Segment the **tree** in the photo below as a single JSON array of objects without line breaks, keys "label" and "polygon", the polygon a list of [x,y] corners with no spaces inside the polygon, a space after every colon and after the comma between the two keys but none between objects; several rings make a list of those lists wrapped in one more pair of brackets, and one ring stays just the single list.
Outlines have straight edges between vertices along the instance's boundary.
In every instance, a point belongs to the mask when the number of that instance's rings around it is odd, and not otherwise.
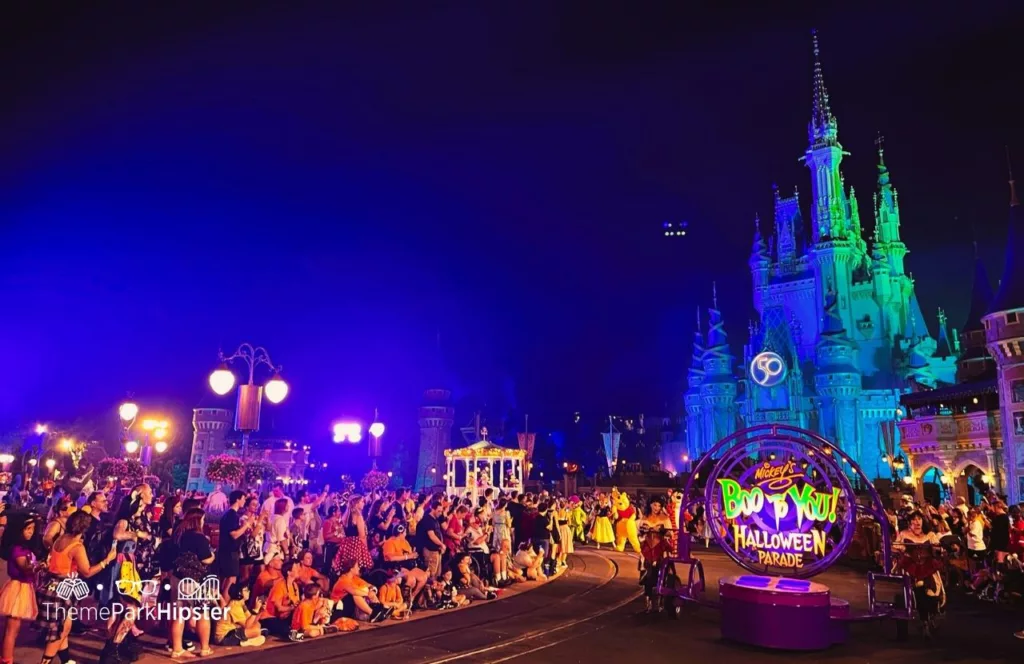
[{"label": "tree", "polygon": [[174,489],[183,489],[186,487],[188,478],[189,466],[187,463],[174,463],[172,467],[172,484]]}]

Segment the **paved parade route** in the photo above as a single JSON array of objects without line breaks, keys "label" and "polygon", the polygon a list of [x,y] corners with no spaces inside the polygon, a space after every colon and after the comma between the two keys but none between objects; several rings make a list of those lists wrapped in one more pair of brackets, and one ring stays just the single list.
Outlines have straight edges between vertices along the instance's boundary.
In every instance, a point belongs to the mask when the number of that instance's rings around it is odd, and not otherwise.
[{"label": "paved parade route", "polygon": [[[818,653],[785,653],[761,651],[721,641],[718,612],[705,608],[686,610],[678,622],[663,615],[645,615],[638,594],[635,559],[627,554],[578,548],[568,572],[562,578],[529,592],[499,602],[399,626],[371,630],[275,650],[274,659],[282,664],[317,664],[338,659],[348,662],[376,662],[422,664],[616,662],[674,663],[679,661],[736,662],[858,662],[931,663],[944,661],[981,662],[1017,661],[1024,644],[1010,635],[1023,617],[1016,611],[961,598],[953,602],[945,622],[934,639],[928,642],[915,634],[905,644],[897,641],[892,623],[884,622],[854,625],[849,644]],[[818,578],[856,606],[866,605],[865,575],[846,569],[834,568]],[[736,573],[738,568],[718,551],[699,552],[706,565],[711,600],[715,598],[718,577]],[[984,644],[985,656],[976,655]]]},{"label": "paved parade route", "polygon": [[[923,639],[913,631],[909,642],[897,642],[892,622],[855,624],[848,644],[817,653],[785,653],[761,651],[724,642],[719,635],[719,614],[711,608],[687,608],[678,621],[663,615],[645,615],[637,583],[636,558],[629,554],[578,547],[566,572],[548,583],[522,585],[499,600],[449,612],[424,612],[411,621],[363,627],[358,631],[295,644],[274,640],[259,649],[215,647],[214,658],[226,663],[258,660],[286,664],[316,664],[343,659],[354,664],[430,664],[616,662],[667,663],[693,659],[721,664],[735,662],[875,662],[899,664],[930,664],[941,661],[980,662],[1019,661],[1024,643],[1013,638],[1011,632],[1024,626],[1024,615],[1017,609],[995,606],[955,595],[944,623],[930,642]],[[816,578],[857,608],[866,606],[866,585],[863,573],[837,567]],[[718,579],[740,570],[725,556],[716,550],[695,552],[705,562],[710,600],[716,600]],[[102,643],[92,635],[72,638],[72,653],[81,661],[96,661]],[[162,649],[163,639],[146,636],[147,651],[139,663],[148,664],[170,660]],[[27,629],[17,652],[17,661],[38,661],[39,653]],[[976,654],[984,646],[985,656]]]}]

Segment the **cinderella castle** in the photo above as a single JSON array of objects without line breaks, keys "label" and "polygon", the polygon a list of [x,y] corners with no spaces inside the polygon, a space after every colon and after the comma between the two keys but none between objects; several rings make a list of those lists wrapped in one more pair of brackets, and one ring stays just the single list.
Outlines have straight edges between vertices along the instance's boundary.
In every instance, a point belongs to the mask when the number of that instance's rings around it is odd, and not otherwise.
[{"label": "cinderella castle", "polygon": [[774,194],[774,226],[766,230],[757,216],[749,265],[753,282],[753,302],[757,315],[740,359],[732,353],[716,301],[710,310],[706,338],[698,320],[685,396],[687,454],[694,459],[736,429],[770,421],[812,429],[837,443],[871,477],[888,476],[880,423],[894,420],[901,393],[954,382],[959,345],[956,330],[948,330],[944,312],[938,312],[934,337],[917,299],[914,280],[904,267],[908,249],[902,240],[899,198],[884,160],[882,145],[878,140],[877,188],[864,221],[855,190],[845,184],[841,164],[846,153],[839,141],[837,121],[831,111],[815,35],[812,114],[808,129],[809,144],[802,159],[811,174],[810,196]]}]

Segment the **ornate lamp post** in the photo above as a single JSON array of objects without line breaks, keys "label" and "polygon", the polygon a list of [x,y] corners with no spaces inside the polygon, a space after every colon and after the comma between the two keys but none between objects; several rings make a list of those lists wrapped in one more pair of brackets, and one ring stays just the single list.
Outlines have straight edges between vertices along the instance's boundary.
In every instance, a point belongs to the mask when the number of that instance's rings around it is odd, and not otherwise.
[{"label": "ornate lamp post", "polygon": [[377,460],[381,455],[381,451],[380,439],[385,430],[385,425],[381,422],[377,420],[377,413],[375,412],[374,422],[370,426],[368,430],[371,436],[371,443],[368,447],[368,454],[372,460],[372,466],[375,470],[377,466]]},{"label": "ornate lamp post", "polygon": [[[242,343],[232,355],[226,356],[221,352],[219,356],[221,364],[209,377],[210,386],[216,394],[223,396],[229,393],[235,384],[235,377],[228,364],[236,360],[242,360],[248,368],[248,382],[238,386],[234,428],[242,433],[242,459],[246,460],[250,433],[258,431],[261,404],[264,394],[271,403],[278,404],[287,396],[289,387],[280,377],[281,365],[274,365],[266,349],[262,347],[255,347],[248,343]],[[263,386],[257,386],[254,381],[256,367],[261,364],[268,366],[273,372],[271,379]]]}]

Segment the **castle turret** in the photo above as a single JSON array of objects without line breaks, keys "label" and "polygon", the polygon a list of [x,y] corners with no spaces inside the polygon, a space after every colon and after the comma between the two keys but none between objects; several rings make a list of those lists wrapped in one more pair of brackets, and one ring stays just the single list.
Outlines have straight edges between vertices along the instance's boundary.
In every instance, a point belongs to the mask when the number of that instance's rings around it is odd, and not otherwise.
[{"label": "castle turret", "polygon": [[893,277],[903,276],[905,272],[905,257],[908,252],[906,245],[902,242],[900,234],[901,229],[898,193],[892,184],[890,175],[884,160],[884,140],[880,137],[876,142],[878,146],[878,194],[876,198],[875,216],[879,241],[885,254],[889,260]]},{"label": "castle turret", "polygon": [[703,343],[703,336],[701,328],[700,309],[697,309],[697,326],[694,334],[693,349],[690,366],[687,377],[688,388],[684,395],[684,402],[686,413],[686,433],[687,449],[691,459],[696,459],[710,447],[705,443],[704,431],[703,403],[701,397],[701,386],[704,380],[705,373],[703,368],[702,359],[705,351]]},{"label": "castle turret", "polygon": [[857,401],[861,393],[862,377],[857,365],[857,346],[848,336],[839,313],[836,293],[830,292],[827,297],[825,318],[816,348],[816,373],[814,378],[815,388],[820,401],[821,418],[820,427],[822,433],[855,459],[863,459],[858,424]]},{"label": "castle turret", "polygon": [[444,451],[451,446],[451,429],[454,422],[454,409],[450,405],[450,390],[435,388],[424,391],[424,404],[419,409],[420,444],[415,487],[419,490],[431,488],[443,483],[443,476],[445,472],[445,462]]},{"label": "castle turret", "polygon": [[713,306],[709,310],[709,327],[706,350],[702,359],[705,376],[700,388],[701,401],[704,407],[705,433],[705,441],[708,446],[713,445],[736,430],[736,408],[737,382],[733,372],[733,357],[730,352],[721,313],[717,308],[717,292],[713,298]]},{"label": "castle turret", "polygon": [[799,250],[798,243],[799,233],[803,227],[803,223],[800,211],[798,191],[794,190],[793,196],[788,198],[781,198],[777,185],[773,186],[774,200],[775,236],[777,252],[777,259],[781,271],[785,272],[796,263]]},{"label": "castle turret", "polygon": [[193,437],[189,472],[185,487],[189,490],[211,491],[214,487],[214,483],[209,481],[206,476],[207,465],[210,458],[224,453],[228,450],[226,438],[232,428],[233,416],[231,411],[219,408],[194,408],[193,413]]},{"label": "castle turret", "polygon": [[1004,270],[989,312],[983,317],[987,347],[997,365],[998,387],[1003,438],[1004,478],[997,478],[996,484],[1004,487],[1010,505],[1020,502],[1024,489],[1024,405],[1017,401],[1024,388],[1024,214],[1018,200],[1012,172],[1009,179],[1010,189],[1010,210]]},{"label": "castle turret", "polygon": [[454,409],[451,405],[451,391],[440,386],[445,383],[439,333],[429,372],[429,378],[433,385],[425,391],[423,404],[419,409],[420,442],[415,486],[418,490],[431,488],[443,484],[446,467],[444,453],[451,445],[451,431],[454,421]]},{"label": "castle turret", "polygon": [[976,242],[974,248],[974,272],[969,312],[962,326],[961,338],[962,352],[958,363],[957,378],[959,382],[995,377],[996,373],[995,363],[988,351],[985,330],[982,320],[991,307],[994,296],[986,269],[978,253]]},{"label": "castle turret", "polygon": [[754,223],[755,229],[753,244],[749,261],[753,282],[754,304],[756,310],[760,311],[765,290],[768,286],[769,272],[771,261],[768,247],[761,233],[759,216],[755,215]]}]

